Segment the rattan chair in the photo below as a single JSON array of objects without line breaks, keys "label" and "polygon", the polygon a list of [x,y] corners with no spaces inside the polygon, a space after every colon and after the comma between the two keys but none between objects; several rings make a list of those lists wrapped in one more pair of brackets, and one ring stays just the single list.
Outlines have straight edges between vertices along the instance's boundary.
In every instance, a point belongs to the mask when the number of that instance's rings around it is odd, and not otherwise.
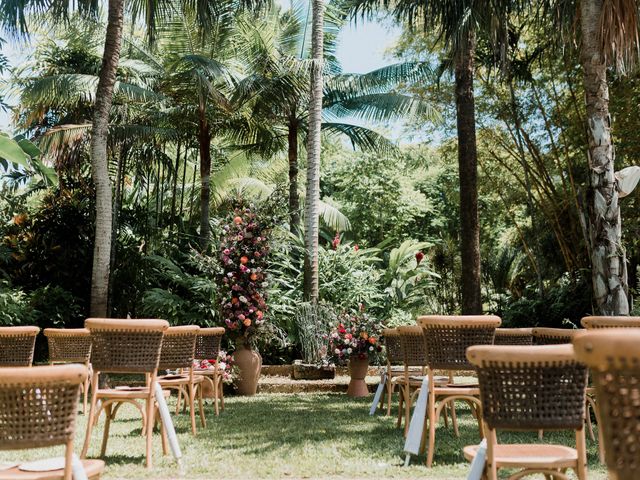
[{"label": "rattan chair", "polygon": [[[431,377],[435,369],[453,371],[473,371],[474,367],[468,361],[466,355],[466,349],[471,346],[478,345],[492,345],[494,341],[495,329],[501,325],[501,319],[496,316],[467,316],[423,316],[418,318],[419,325],[423,328],[426,340],[428,365],[427,374]],[[436,422],[442,410],[448,405],[453,406],[455,401],[463,401],[467,403],[478,420],[481,437],[483,433],[479,412],[480,406],[478,385],[472,384],[458,384],[452,383],[446,386],[439,386],[430,381],[427,415],[429,425],[428,438],[427,466],[432,467],[435,445]]]},{"label": "rattan chair", "polygon": [[[152,468],[152,435],[154,423],[155,407],[153,386],[156,381],[164,332],[170,326],[165,320],[129,319],[87,319],[84,326],[90,330],[92,338],[92,351],[91,362],[93,367],[91,405],[84,444],[81,456],[85,457],[89,447],[92,431],[102,411],[106,415],[101,452],[101,456],[105,456],[110,424],[121,404],[128,403],[136,407],[143,418],[142,434],[146,437],[146,467]],[[99,388],[99,374],[103,373],[124,373],[145,374],[147,378],[146,386],[127,388]],[[144,408],[140,405],[139,401],[144,402]]]},{"label": "rattan chair", "polygon": [[[87,368],[82,365],[61,365],[57,366],[17,367],[0,369],[0,450],[16,450],[40,448],[65,445],[65,464],[64,469],[42,472],[29,472],[20,470],[19,466],[0,471],[0,480],[72,480],[72,460],[76,422],[78,398],[81,386],[88,376]],[[84,460],[83,465],[89,479],[98,479],[104,470],[104,462],[97,460]]]},{"label": "rattan chair", "polygon": [[575,329],[549,328],[537,327],[532,330],[534,345],[545,345],[566,344],[570,344],[577,333],[578,333],[582,330]]},{"label": "rattan chair", "polygon": [[[49,363],[52,365],[56,364],[75,363],[85,364],[90,370],[91,336],[89,330],[83,328],[79,329],[62,329],[48,328],[44,330],[44,334],[47,339],[49,352]],[[85,382],[82,386],[83,400],[83,405],[82,414],[86,413],[88,402],[88,398],[90,382],[90,375],[88,375]]]},{"label": "rattan chair", "polygon": [[196,337],[201,327],[193,326],[183,326],[169,327],[164,334],[159,365],[159,370],[178,370],[180,374],[162,376],[158,377],[158,383],[164,388],[176,391],[185,395],[190,413],[192,434],[196,435],[195,403],[196,391],[198,396],[200,418],[203,429],[206,425],[202,400],[202,389],[195,388],[204,381],[204,377],[194,374],[193,362],[196,344]]},{"label": "rattan chair", "polygon": [[37,326],[19,326],[17,327],[0,327],[0,367],[28,366],[32,366],[36,337],[40,330]]},{"label": "rattan chair", "polygon": [[494,345],[522,345],[529,346],[533,344],[533,333],[532,328],[497,328],[495,332]]},{"label": "rattan chair", "polygon": [[392,378],[399,376],[404,375],[404,368],[402,367],[403,359],[400,342],[399,331],[395,328],[388,328],[382,330],[382,337],[385,348],[386,360],[386,365],[385,374],[386,374],[384,391],[380,401],[380,406],[383,410],[386,401],[387,406],[386,416],[390,416],[391,412],[392,395],[396,385]]},{"label": "rattan chair", "polygon": [[[581,325],[588,330],[618,328],[640,328],[640,317],[618,316],[588,316],[582,318]],[[595,395],[595,388],[590,385],[587,389],[587,399],[589,407],[592,409],[596,417],[596,421],[600,424],[599,411]],[[601,463],[605,462],[604,442],[603,442],[601,429],[598,430],[599,442],[599,452]],[[587,417],[591,439],[594,439],[593,431],[590,420],[590,416],[588,414]]]},{"label": "rattan chair", "polygon": [[[482,412],[487,442],[485,474],[489,480],[496,480],[498,469],[521,469],[507,478],[514,480],[536,473],[540,473],[555,480],[570,480],[566,472],[569,468],[575,471],[579,480],[587,480],[587,468],[584,423],[587,368],[576,360],[571,345],[548,345],[544,346],[481,346],[469,348],[467,355],[470,362],[476,367],[481,394]],[[576,449],[561,445],[539,444],[497,444],[496,430],[534,431],[547,430],[574,430],[576,438]],[[477,453],[478,446],[467,446],[463,451],[466,458],[471,461]]]},{"label": "rattan chair", "polygon": [[[415,395],[422,384],[426,371],[427,360],[426,342],[422,328],[418,326],[402,326],[397,329],[398,333],[403,366],[402,374],[393,378],[393,383],[399,385],[399,401],[397,426],[400,427],[404,418],[404,436],[408,432],[410,417],[410,411]],[[451,378],[447,376],[434,377],[438,385],[447,385]],[[455,431],[457,432],[457,425],[455,417],[455,410],[452,410],[452,417]],[[419,368],[419,372],[412,372],[412,368]],[[442,412],[447,422],[446,412]]]},{"label": "rattan chair", "polygon": [[[196,369],[194,373],[204,377],[212,387],[214,403],[215,414],[219,415],[220,410],[224,410],[223,374],[218,367],[218,357],[220,350],[221,342],[226,330],[222,327],[211,327],[209,328],[201,328],[196,339],[196,345],[195,358],[199,360],[215,360],[212,369]],[[180,393],[177,408],[180,408]],[[197,388],[201,389],[202,385]]]},{"label": "rattan chair", "polygon": [[607,466],[610,480],[637,480],[640,475],[640,328],[612,328],[604,330],[591,330],[576,337],[573,342],[577,358],[590,367],[592,380],[594,384],[599,414],[599,433],[604,449],[604,460]]}]

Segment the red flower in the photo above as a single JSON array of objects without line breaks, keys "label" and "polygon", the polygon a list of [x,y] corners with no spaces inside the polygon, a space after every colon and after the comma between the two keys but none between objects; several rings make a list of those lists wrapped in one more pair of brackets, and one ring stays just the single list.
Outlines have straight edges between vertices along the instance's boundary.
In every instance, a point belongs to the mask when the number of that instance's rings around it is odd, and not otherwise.
[{"label": "red flower", "polygon": [[241,263],[244,264],[248,263],[249,260],[248,257],[244,256],[242,256],[240,260]]},{"label": "red flower", "polygon": [[332,246],[335,250],[340,244],[340,234],[341,233],[337,232],[332,242]]},{"label": "red flower", "polygon": [[236,216],[234,219],[234,223],[236,224],[240,224],[244,222],[243,221],[241,217],[240,216]]},{"label": "red flower", "polygon": [[354,246],[354,251],[358,251],[359,250],[359,246],[360,245],[356,244]]},{"label": "red flower", "polygon": [[415,255],[416,260],[418,265],[419,265],[424,258],[424,253],[420,251],[418,251]]}]

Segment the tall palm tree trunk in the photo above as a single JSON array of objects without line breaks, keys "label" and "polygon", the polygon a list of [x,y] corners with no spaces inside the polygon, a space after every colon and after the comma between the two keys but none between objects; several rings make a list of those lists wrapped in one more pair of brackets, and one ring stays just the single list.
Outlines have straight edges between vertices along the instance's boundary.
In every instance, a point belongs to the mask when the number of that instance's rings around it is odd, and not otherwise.
[{"label": "tall palm tree trunk", "polygon": [[200,194],[200,247],[203,252],[208,248],[210,237],[210,224],[209,220],[210,212],[210,185],[211,163],[211,134],[205,110],[200,108],[199,129],[200,168],[201,189]]},{"label": "tall palm tree trunk", "polygon": [[296,118],[289,119],[288,130],[288,143],[289,183],[289,202],[290,230],[293,234],[298,230],[300,221],[298,186],[298,126]]},{"label": "tall palm tree trunk", "polygon": [[614,173],[614,150],[611,139],[606,62],[600,41],[600,19],[604,0],[582,0],[580,4],[581,44],[581,61],[583,68],[587,121],[588,147],[588,157],[590,172],[589,201],[590,237],[592,257],[592,280],[594,298],[600,315],[629,315],[626,257],[622,244],[620,211]]},{"label": "tall palm tree trunk", "polygon": [[123,18],[123,8],[124,0],[109,0],[108,9],[108,20],[102,64],[99,75],[93,121],[91,143],[91,153],[92,175],[96,191],[96,218],[92,276],[90,314],[94,317],[106,317],[108,312],[108,300],[112,230],[112,189],[108,169],[107,147],[109,118],[122,40]]},{"label": "tall palm tree trunk", "polygon": [[479,228],[478,211],[477,166],[476,134],[475,127],[475,107],[473,87],[474,70],[475,35],[470,31],[456,61],[455,72],[455,94],[457,113],[458,153],[460,190],[461,254],[461,272],[462,314],[482,314]]},{"label": "tall palm tree trunk", "polygon": [[318,275],[318,258],[320,175],[321,123],[323,88],[323,39],[324,5],[323,0],[312,0],[312,56],[313,64],[311,73],[307,147],[307,177],[305,207],[305,249],[304,272],[304,296],[312,303],[317,303],[319,294]]}]

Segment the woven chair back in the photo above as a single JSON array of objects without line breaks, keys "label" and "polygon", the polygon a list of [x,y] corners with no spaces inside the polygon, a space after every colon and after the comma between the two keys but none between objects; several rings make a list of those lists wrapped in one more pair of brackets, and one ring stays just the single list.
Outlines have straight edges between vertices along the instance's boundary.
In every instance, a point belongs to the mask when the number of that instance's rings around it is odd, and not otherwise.
[{"label": "woven chair back", "polygon": [[567,344],[571,343],[574,337],[580,330],[575,329],[547,328],[538,327],[533,329],[533,337],[534,345],[548,345]]},{"label": "woven chair back", "polygon": [[384,342],[387,360],[390,365],[395,365],[403,363],[404,358],[402,352],[400,335],[397,329],[393,328],[394,329],[383,329],[382,334]]},{"label": "woven chair back", "polygon": [[37,326],[23,326],[21,327],[0,327],[0,367],[23,366],[31,366],[33,361],[36,338],[40,330]]},{"label": "woven chair back", "polygon": [[581,319],[581,325],[586,329],[622,328],[640,328],[640,317],[612,316],[588,316]]},{"label": "woven chair back", "polygon": [[84,328],[78,329],[60,329],[48,328],[44,330],[44,334],[47,339],[49,352],[49,360],[53,363],[88,363],[90,359],[91,349],[91,335],[89,330]]},{"label": "woven chair back", "polygon": [[427,345],[428,365],[434,369],[457,370],[473,370],[473,366],[468,361],[466,355],[467,348],[476,345],[492,345],[494,341],[495,330],[502,323],[498,316],[423,316],[418,318],[418,322],[424,330]]},{"label": "woven chair back", "polygon": [[533,334],[531,328],[497,328],[495,332],[494,345],[522,345],[529,346],[533,344]]},{"label": "woven chair back", "polygon": [[87,367],[82,365],[22,367],[4,369],[0,374],[0,450],[10,450],[45,447],[64,444],[74,438],[78,399],[81,386],[87,377]]},{"label": "woven chair back", "polygon": [[616,473],[618,480],[637,480],[640,476],[640,386],[640,329],[620,328],[603,330],[589,331],[574,338],[574,347],[577,358],[590,367],[596,394],[601,429],[605,452],[605,462],[610,471]]},{"label": "woven chair back", "polygon": [[84,326],[90,330],[92,338],[92,347],[91,362],[95,371],[110,373],[153,373],[158,367],[164,331],[168,328],[169,324],[164,320],[148,319],[87,319]]},{"label": "woven chair back", "polygon": [[407,366],[419,366],[423,367],[427,366],[428,359],[427,356],[427,346],[425,336],[421,327],[417,326],[402,326],[398,328],[400,348],[402,357],[402,362]]},{"label": "woven chair back", "polygon": [[225,329],[222,327],[213,327],[209,328],[201,328],[196,337],[196,341],[195,358],[201,360],[216,360],[220,351],[222,338],[225,333]]},{"label": "woven chair back", "polygon": [[174,327],[170,327],[165,331],[162,344],[160,360],[158,368],[162,370],[184,368],[190,368],[193,362],[196,345],[196,338],[200,327],[196,326],[178,326]]},{"label": "woven chair back", "polygon": [[468,351],[468,359],[476,368],[481,396],[483,418],[491,429],[523,430],[576,430],[582,428],[584,420],[587,377],[587,368],[576,360],[571,345],[551,345],[549,346],[483,346],[471,347]]}]

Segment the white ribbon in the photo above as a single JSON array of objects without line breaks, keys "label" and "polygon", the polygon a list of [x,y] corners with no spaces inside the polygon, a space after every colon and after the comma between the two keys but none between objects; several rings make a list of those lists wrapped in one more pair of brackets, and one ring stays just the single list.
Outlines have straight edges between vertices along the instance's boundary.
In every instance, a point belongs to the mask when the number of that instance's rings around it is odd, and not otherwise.
[{"label": "white ribbon", "polygon": [[466,480],[481,480],[484,470],[486,462],[486,458],[487,442],[484,438],[479,445],[475,456],[472,462],[469,474]]},{"label": "white ribbon", "polygon": [[[426,416],[427,406],[429,391],[429,379],[426,375],[422,382],[421,389],[418,396],[410,422],[408,433],[405,441],[404,450],[406,454],[405,461],[405,466],[409,466],[411,455],[418,455],[420,452],[420,448],[422,441],[423,430]],[[410,399],[405,399],[405,402],[410,402]]]},{"label": "white ribbon", "polygon": [[168,438],[169,444],[173,455],[180,470],[182,467],[181,461],[182,455],[178,441],[177,437],[168,407],[165,400],[161,386],[156,382],[154,385],[155,396],[163,426]]},{"label": "white ribbon", "polygon": [[375,414],[377,407],[384,390],[387,378],[386,372],[382,372],[380,382],[377,388],[370,410],[369,415],[372,416]]},{"label": "white ribbon", "polygon": [[88,478],[82,462],[76,454],[74,453],[72,457],[72,476],[73,480],[88,480]]}]

